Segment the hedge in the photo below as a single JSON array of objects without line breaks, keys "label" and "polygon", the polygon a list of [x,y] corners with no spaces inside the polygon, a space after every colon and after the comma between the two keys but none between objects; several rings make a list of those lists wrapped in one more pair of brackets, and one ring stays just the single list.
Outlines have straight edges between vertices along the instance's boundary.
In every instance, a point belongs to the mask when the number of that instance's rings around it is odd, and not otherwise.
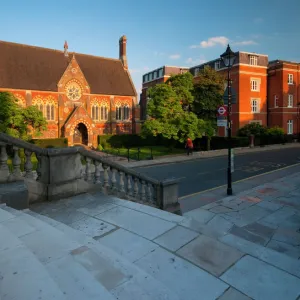
[{"label": "hedge", "polygon": [[[162,137],[149,137],[145,139],[138,135],[129,135],[125,134],[123,135],[102,135],[98,136],[98,142],[104,149],[117,148],[132,148],[141,147],[162,146],[174,148],[179,148],[183,149],[186,143],[180,143],[179,141],[171,140],[166,139]],[[225,137],[219,137],[215,136],[217,137],[212,137],[209,142],[208,137],[204,137],[200,138],[194,140],[194,144],[195,150],[201,150],[205,151],[210,149],[214,150],[226,148],[228,147],[228,139]],[[249,139],[246,137],[232,137],[232,147],[245,147],[249,146]]]},{"label": "hedge", "polygon": [[30,142],[42,148],[57,148],[68,147],[68,139],[66,138],[57,138],[53,139],[32,139]]},{"label": "hedge", "polygon": [[288,135],[286,134],[282,136],[272,136],[268,135],[255,137],[255,143],[254,141],[255,146],[260,146],[276,144],[280,144],[291,143],[298,139],[297,135]]}]

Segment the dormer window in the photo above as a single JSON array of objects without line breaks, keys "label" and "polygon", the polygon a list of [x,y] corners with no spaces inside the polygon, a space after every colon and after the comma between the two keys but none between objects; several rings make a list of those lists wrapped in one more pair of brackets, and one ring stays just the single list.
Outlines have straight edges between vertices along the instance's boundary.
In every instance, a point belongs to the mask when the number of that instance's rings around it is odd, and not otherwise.
[{"label": "dormer window", "polygon": [[215,70],[221,69],[220,68],[220,60],[219,60],[215,62]]},{"label": "dormer window", "polygon": [[253,55],[251,55],[250,58],[250,65],[255,65],[256,67],[257,63],[257,56]]}]

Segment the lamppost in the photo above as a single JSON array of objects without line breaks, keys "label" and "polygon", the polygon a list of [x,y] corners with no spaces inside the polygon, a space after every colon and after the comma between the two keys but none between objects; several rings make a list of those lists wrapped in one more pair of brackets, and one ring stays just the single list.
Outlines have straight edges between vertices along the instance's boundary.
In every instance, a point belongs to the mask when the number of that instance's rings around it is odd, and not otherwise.
[{"label": "lamppost", "polygon": [[220,54],[220,56],[224,63],[227,68],[227,79],[228,85],[227,83],[228,97],[228,108],[227,121],[228,143],[228,158],[227,179],[227,195],[232,195],[232,175],[231,162],[232,156],[231,158],[232,152],[232,123],[231,118],[232,102],[231,95],[232,97],[231,90],[231,86],[230,71],[232,66],[233,66],[235,59],[235,54],[230,48],[229,43],[226,50],[221,56]]}]

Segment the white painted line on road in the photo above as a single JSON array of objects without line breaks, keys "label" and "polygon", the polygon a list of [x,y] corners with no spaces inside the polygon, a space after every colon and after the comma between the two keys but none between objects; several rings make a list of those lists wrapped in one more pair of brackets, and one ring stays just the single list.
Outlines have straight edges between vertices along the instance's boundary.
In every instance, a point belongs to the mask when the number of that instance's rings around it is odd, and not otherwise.
[{"label": "white painted line on road", "polygon": [[[300,163],[296,163],[296,164],[291,165],[277,169],[267,172],[256,175],[239,180],[233,182],[233,183],[237,183],[252,179],[254,179],[254,178],[269,174],[286,169],[300,165]],[[195,193],[184,196],[177,198],[180,200],[182,200],[189,197],[198,195],[211,191],[227,186],[227,184],[219,186],[213,188],[202,191]]]}]

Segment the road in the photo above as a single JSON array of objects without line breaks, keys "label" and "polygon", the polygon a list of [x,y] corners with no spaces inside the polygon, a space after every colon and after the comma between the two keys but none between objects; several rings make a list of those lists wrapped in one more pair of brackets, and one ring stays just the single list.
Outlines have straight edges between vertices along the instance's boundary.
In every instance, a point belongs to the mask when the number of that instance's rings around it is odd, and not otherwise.
[{"label": "road", "polygon": [[[185,162],[135,168],[137,170],[154,178],[161,180],[168,178],[180,178],[179,193],[179,197],[185,196],[223,185],[227,183],[227,156],[201,159]],[[253,153],[242,154],[234,156],[234,165],[233,182],[281,168],[299,163],[300,163],[300,152],[299,148],[291,148],[289,149],[285,149],[265,151]]]}]

